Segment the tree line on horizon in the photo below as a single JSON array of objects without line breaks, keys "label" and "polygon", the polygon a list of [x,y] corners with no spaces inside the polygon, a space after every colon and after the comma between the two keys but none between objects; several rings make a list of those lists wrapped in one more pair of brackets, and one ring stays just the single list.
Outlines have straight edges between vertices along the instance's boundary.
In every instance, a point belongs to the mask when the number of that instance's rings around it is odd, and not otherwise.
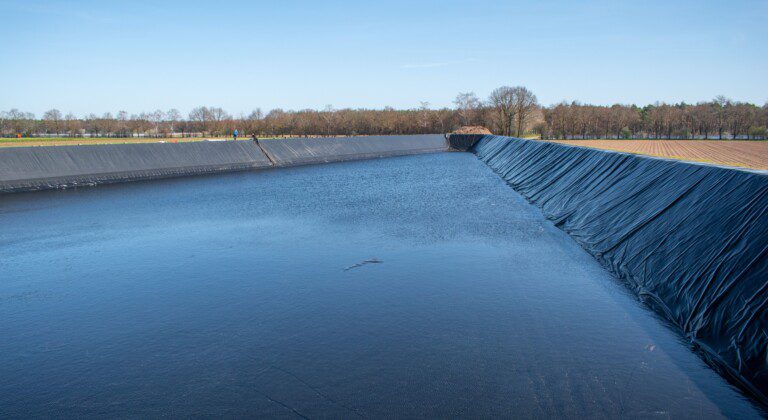
[{"label": "tree line on horizon", "polygon": [[176,109],[129,115],[126,111],[79,117],[51,109],[38,118],[33,114],[15,109],[0,112],[0,137],[42,137],[46,136],[77,137],[161,137],[228,136],[237,128],[242,137],[363,135],[382,135],[447,133],[464,126],[482,126],[499,135],[516,136],[534,135],[546,139],[588,139],[601,138],[634,139],[642,138],[667,139],[715,138],[720,139],[768,139],[768,104],[761,106],[749,103],[733,101],[721,96],[710,101],[693,104],[680,103],[674,104],[659,103],[643,106],[617,104],[608,106],[563,102],[543,108],[531,91],[521,86],[512,87],[504,86],[494,90],[485,101],[471,92],[458,94],[452,108],[432,109],[423,101],[418,108],[401,110],[388,107],[381,109],[335,109],[329,106],[321,110],[290,110],[274,109],[264,114],[259,108],[248,114],[235,117],[219,107],[196,107],[185,117]]}]

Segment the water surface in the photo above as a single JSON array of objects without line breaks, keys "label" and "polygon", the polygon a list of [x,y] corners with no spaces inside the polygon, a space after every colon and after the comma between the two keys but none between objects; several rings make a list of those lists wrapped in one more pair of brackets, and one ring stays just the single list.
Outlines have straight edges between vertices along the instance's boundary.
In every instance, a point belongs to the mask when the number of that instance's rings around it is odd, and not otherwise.
[{"label": "water surface", "polygon": [[0,417],[43,416],[165,416],[379,417],[582,416],[689,417],[758,417],[754,407],[709,368],[658,318],[648,311],[572,240],[556,228],[472,154],[448,153],[336,164],[0,196]]}]

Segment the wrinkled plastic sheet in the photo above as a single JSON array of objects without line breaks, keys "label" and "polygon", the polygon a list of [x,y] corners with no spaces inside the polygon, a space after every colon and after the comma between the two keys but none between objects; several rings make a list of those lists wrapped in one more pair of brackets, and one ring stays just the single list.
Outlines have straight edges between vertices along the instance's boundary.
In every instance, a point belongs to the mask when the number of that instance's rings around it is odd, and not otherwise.
[{"label": "wrinkled plastic sheet", "polygon": [[122,144],[75,146],[17,147],[0,149],[0,192],[8,192],[54,188],[176,176],[269,167],[271,163],[255,143],[248,141],[232,142],[196,142],[174,143]]},{"label": "wrinkled plastic sheet", "polygon": [[754,172],[535,141],[484,135],[472,150],[516,190],[541,209],[543,213],[631,288],[656,311],[672,322],[714,368],[765,404],[768,400],[768,376],[766,316],[768,301],[768,175]]},{"label": "wrinkled plastic sheet", "polygon": [[374,136],[323,138],[296,138],[269,140],[260,140],[259,143],[264,151],[274,161],[277,166],[284,166],[342,161],[426,153],[447,151],[448,147],[445,137],[441,135],[403,135],[401,136]]}]

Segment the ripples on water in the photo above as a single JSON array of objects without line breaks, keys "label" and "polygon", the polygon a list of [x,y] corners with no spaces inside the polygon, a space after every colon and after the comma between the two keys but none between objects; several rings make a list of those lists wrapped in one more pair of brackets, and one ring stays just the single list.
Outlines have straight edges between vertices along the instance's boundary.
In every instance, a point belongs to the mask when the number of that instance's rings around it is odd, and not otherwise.
[{"label": "ripples on water", "polygon": [[469,153],[419,156],[3,196],[0,205],[0,416],[153,416],[230,415],[360,417],[601,416],[756,417],[754,408],[678,341],[674,333],[640,305],[590,257]]}]

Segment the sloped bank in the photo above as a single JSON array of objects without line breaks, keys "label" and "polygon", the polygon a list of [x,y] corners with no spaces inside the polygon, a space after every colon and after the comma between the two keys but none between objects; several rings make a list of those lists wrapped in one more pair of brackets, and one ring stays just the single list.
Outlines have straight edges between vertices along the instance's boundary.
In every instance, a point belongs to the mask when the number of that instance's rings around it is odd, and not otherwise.
[{"label": "sloped bank", "polygon": [[291,139],[252,141],[236,141],[138,144],[129,144],[4,148],[0,149],[0,193],[58,188],[169,177],[266,168],[357,159],[362,159],[444,151],[448,149],[443,135],[420,135],[416,136],[374,136],[368,137]]},{"label": "sloped bank", "polygon": [[124,144],[6,148],[0,149],[0,192],[26,191],[158,178],[270,167],[270,162],[258,148],[250,142],[190,142],[184,143]]},{"label": "sloped bank", "polygon": [[377,136],[326,138],[321,139],[313,138],[299,138],[268,140],[260,140],[259,144],[272,161],[278,166],[289,166],[375,158],[446,151],[448,145],[443,135],[402,135],[400,136]]},{"label": "sloped bank", "polygon": [[[711,365],[764,403],[768,403],[767,317],[768,293],[768,175],[734,169],[674,161],[550,143],[495,136],[484,136],[468,147],[516,190],[541,209],[543,213],[629,286],[653,308],[676,325]],[[449,143],[460,146],[469,140],[452,137]]]}]

